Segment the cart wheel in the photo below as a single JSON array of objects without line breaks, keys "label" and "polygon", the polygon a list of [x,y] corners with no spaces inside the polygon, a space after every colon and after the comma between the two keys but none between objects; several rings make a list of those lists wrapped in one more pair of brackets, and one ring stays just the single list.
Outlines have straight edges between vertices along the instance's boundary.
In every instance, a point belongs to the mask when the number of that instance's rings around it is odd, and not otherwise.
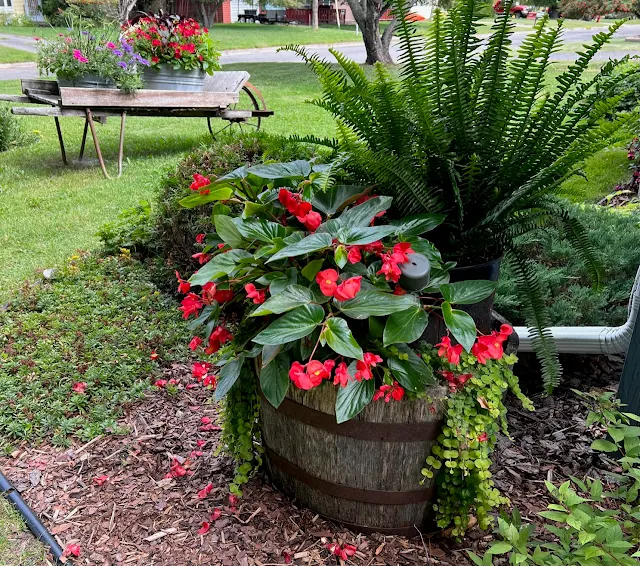
[{"label": "cart wheel", "polygon": [[[212,126],[211,117],[207,117],[209,131],[213,139],[216,140],[218,135],[225,131],[238,132],[245,132],[258,131],[261,126],[261,117],[242,118],[232,119],[222,119],[228,123],[215,131]],[[266,110],[266,105],[260,91],[250,83],[246,82],[239,94],[239,99],[238,103],[228,106],[228,110]]]},{"label": "cart wheel", "polygon": [[239,20],[240,23],[245,23],[246,21],[246,19],[244,17],[240,17]]}]

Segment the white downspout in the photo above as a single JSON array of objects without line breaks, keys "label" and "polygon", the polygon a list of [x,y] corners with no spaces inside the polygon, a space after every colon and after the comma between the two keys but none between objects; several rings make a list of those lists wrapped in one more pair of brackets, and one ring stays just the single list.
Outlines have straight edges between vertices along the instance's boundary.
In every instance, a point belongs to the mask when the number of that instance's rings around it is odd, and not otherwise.
[{"label": "white downspout", "polygon": [[[628,349],[640,306],[640,267],[637,272],[630,299],[628,313],[628,319],[624,325],[617,327],[592,326],[580,327],[553,327],[549,329],[555,343],[558,353],[587,354],[616,354],[625,353]],[[531,337],[526,327],[514,327],[520,341],[518,351],[533,352]]]}]

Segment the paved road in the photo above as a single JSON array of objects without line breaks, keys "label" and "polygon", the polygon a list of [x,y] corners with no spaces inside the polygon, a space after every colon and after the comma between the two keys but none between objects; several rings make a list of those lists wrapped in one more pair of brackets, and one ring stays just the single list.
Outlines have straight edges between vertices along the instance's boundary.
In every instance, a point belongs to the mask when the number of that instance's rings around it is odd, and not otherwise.
[{"label": "paved road", "polygon": [[[262,49],[223,51],[220,61],[224,64],[272,62],[280,63],[301,61],[293,52],[278,52],[276,48],[264,48]],[[38,76],[35,64],[26,66],[22,65],[0,66],[0,80],[9,80],[25,78],[34,78]],[[33,52],[36,48],[36,41],[28,37],[22,37],[0,34],[0,46],[6,46]],[[575,29],[565,30],[564,39],[567,43],[588,42],[594,34],[602,30],[597,29]],[[364,47],[361,43],[337,44],[341,52],[357,62],[364,63],[366,56]],[[634,25],[628,25],[621,28],[617,33],[617,37],[624,37],[640,35],[640,26]],[[607,60],[611,58],[619,58],[627,54],[627,51],[608,51],[600,53],[596,56],[596,60]],[[333,59],[328,50],[328,46],[308,46],[309,51],[317,53],[324,58]],[[554,53],[551,58],[557,61],[574,59],[578,56],[571,52]],[[513,34],[513,47],[518,47],[529,32],[519,31]],[[397,60],[398,54],[398,47],[393,45],[391,51],[393,58]]]}]

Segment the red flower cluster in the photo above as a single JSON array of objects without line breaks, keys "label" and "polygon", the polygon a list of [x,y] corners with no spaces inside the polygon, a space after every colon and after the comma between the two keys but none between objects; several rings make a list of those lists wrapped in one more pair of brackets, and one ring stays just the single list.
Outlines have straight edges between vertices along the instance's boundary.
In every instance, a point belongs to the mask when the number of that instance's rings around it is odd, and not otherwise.
[{"label": "red flower cluster", "polygon": [[460,375],[456,375],[452,372],[448,371],[444,371],[440,373],[442,373],[443,377],[447,380],[449,387],[450,391],[454,393],[462,389],[464,385],[473,375],[470,373]]},{"label": "red flower cluster", "polygon": [[216,384],[216,375],[210,375],[209,373],[212,367],[210,363],[206,362],[195,362],[192,366],[192,375],[196,378],[198,382],[202,382],[205,387],[211,386],[215,388]]},{"label": "red flower cluster", "polygon": [[203,188],[211,184],[211,182],[209,178],[197,173],[193,175],[194,181],[190,184],[190,189],[194,191],[198,191],[202,195],[206,195],[210,193],[210,190]]},{"label": "red flower cluster", "polygon": [[182,279],[178,271],[176,271],[175,273],[178,281],[178,291],[180,294],[184,294],[189,293],[191,286],[189,282],[185,280]]},{"label": "red flower cluster", "polygon": [[401,274],[399,264],[405,263],[409,261],[408,255],[414,253],[411,247],[411,243],[406,242],[395,244],[391,253],[385,253],[381,254],[382,263],[382,267],[376,274],[384,274],[387,281],[392,281],[397,284]]},{"label": "red flower cluster", "polygon": [[204,305],[200,297],[194,293],[188,293],[181,302],[181,306],[177,309],[183,311],[183,319],[188,319],[191,315],[198,316],[199,311]]},{"label": "red flower cluster", "polygon": [[216,284],[212,282],[207,282],[202,288],[201,297],[204,304],[208,305],[215,301],[219,303],[227,302],[233,299],[233,291],[230,289],[223,290],[217,288]]},{"label": "red flower cluster", "polygon": [[253,300],[253,303],[258,305],[264,303],[266,299],[266,289],[257,289],[253,283],[248,283],[244,288],[247,293],[247,297]]},{"label": "red flower cluster", "polygon": [[388,403],[391,398],[398,401],[402,399],[404,395],[405,391],[399,384],[397,381],[394,381],[392,386],[387,384],[383,385],[374,393],[373,400],[378,400],[384,398],[384,401]]},{"label": "red flower cluster", "polygon": [[177,458],[173,458],[170,468],[170,470],[165,476],[165,478],[177,478],[186,476],[190,472],[179,462]]},{"label": "red flower cluster", "polygon": [[334,376],[334,385],[338,385],[338,384],[342,387],[347,387],[348,382],[352,380],[352,376],[349,374],[347,365],[345,362],[341,362],[336,368]]},{"label": "red flower cluster", "polygon": [[316,281],[319,286],[321,291],[325,296],[334,297],[339,301],[345,301],[354,298],[360,290],[361,284],[362,276],[352,277],[345,280],[340,284],[337,283],[339,276],[336,270],[332,269],[328,269],[319,272],[316,276]]},{"label": "red flower cluster", "polygon": [[208,342],[208,346],[205,350],[205,353],[209,355],[216,353],[220,348],[224,344],[232,340],[233,336],[228,330],[221,326],[217,326],[214,330],[209,337]]},{"label": "red flower cluster", "polygon": [[289,372],[289,377],[299,389],[309,390],[320,385],[323,379],[330,379],[332,371],[335,365],[335,361],[329,359],[323,363],[312,359],[311,361],[304,365],[294,361]]},{"label": "red flower cluster", "polygon": [[456,365],[460,362],[460,356],[463,350],[463,346],[459,344],[455,346],[451,346],[451,340],[448,336],[444,336],[440,343],[436,344],[436,347],[439,347],[437,354],[441,357],[446,357],[451,364]]},{"label": "red flower cluster", "polygon": [[358,360],[356,363],[356,373],[354,377],[358,381],[372,379],[373,375],[371,369],[372,367],[376,367],[377,363],[382,363],[383,359],[378,355],[374,354],[370,352],[365,352],[362,360]]},{"label": "red flower cluster", "polygon": [[318,212],[312,211],[312,207],[311,203],[302,200],[301,196],[297,193],[293,193],[284,188],[280,188],[278,197],[281,204],[288,212],[296,217],[299,222],[303,224],[308,231],[315,232],[322,222],[322,217]]},{"label": "red flower cluster", "polygon": [[357,547],[347,544],[341,546],[337,543],[329,543],[324,546],[333,554],[342,560],[347,560],[356,553]]},{"label": "red flower cluster", "polygon": [[101,486],[105,483],[110,480],[109,476],[105,475],[101,475],[94,478],[94,483],[99,486]]},{"label": "red flower cluster", "polygon": [[513,332],[513,328],[509,325],[503,324],[500,328],[499,332],[493,331],[490,335],[478,337],[477,341],[473,346],[471,352],[477,359],[479,363],[484,364],[490,359],[500,359],[504,356],[503,344]]}]

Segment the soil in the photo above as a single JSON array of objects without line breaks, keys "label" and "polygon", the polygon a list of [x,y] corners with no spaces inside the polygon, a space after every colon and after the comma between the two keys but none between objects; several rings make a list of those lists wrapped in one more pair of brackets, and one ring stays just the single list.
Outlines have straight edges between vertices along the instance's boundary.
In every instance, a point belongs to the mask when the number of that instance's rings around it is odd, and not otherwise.
[{"label": "soil", "polygon": [[[216,422],[217,410],[208,391],[201,389],[181,389],[175,396],[164,390],[155,390],[141,403],[128,409],[121,422],[131,433],[121,436],[101,436],[85,444],[62,449],[49,445],[19,447],[10,457],[0,458],[0,467],[64,547],[73,542],[83,549],[75,564],[162,566],[220,565],[261,566],[280,564],[338,564],[324,545],[333,542],[352,544],[359,549],[349,562],[364,566],[434,564],[466,566],[472,562],[465,556],[468,549],[481,554],[494,537],[473,527],[463,542],[456,542],[442,534],[412,538],[356,534],[303,509],[268,485],[266,478],[256,477],[249,483],[236,507],[230,506],[226,485],[232,477],[233,467],[228,458],[214,454],[220,432],[214,425],[202,425],[203,416]],[[585,429],[586,410],[571,389],[616,388],[621,359],[588,358],[570,360],[564,386],[553,397],[533,396],[537,412],[522,411],[515,400],[508,399],[511,439],[501,438],[494,456],[495,483],[518,507],[525,521],[538,522],[536,514],[550,502],[544,482],[550,480],[557,484],[571,476],[600,475],[601,461],[588,449],[593,437]],[[192,383],[189,368],[177,364],[165,370],[167,379],[174,378],[183,384]],[[181,478],[165,478],[176,458],[189,473]],[[196,494],[210,482],[213,488],[204,500]],[[212,523],[204,536],[197,533],[204,521]],[[109,479],[99,486],[94,479],[107,475]],[[217,520],[209,520],[215,510],[222,512]]]}]

